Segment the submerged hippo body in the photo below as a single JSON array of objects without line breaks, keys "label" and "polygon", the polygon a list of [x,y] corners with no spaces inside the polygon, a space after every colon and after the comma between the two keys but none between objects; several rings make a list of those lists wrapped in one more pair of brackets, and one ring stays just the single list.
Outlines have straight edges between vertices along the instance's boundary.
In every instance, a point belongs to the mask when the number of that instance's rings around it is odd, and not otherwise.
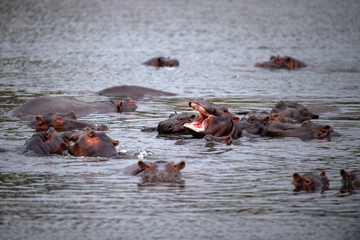
[{"label": "submerged hippo body", "polygon": [[173,59],[162,57],[154,57],[156,58],[152,58],[142,64],[149,66],[160,67],[172,67],[179,66],[179,61],[177,59]]},{"label": "submerged hippo body", "polygon": [[140,176],[142,179],[143,183],[150,182],[150,183],[157,182],[164,182],[173,183],[182,181],[182,176],[180,170],[185,169],[185,163],[186,162],[182,161],[177,164],[173,162],[162,161],[150,162],[139,161],[138,163],[125,168],[125,174]]},{"label": "submerged hippo body", "polygon": [[191,134],[195,137],[203,137],[208,134],[212,135],[216,137],[222,137],[230,135],[234,138],[237,138],[241,136],[241,132],[236,131],[236,127],[235,123],[239,122],[239,118],[230,113],[226,107],[220,108],[216,107],[213,103],[207,100],[200,98],[196,98],[189,102],[189,106],[193,108],[199,112],[197,119],[193,122],[184,124],[184,126],[190,134]]},{"label": "submerged hippo body", "polygon": [[267,135],[270,137],[297,137],[304,140],[317,139],[322,139],[336,137],[340,136],[340,134],[334,131],[330,125],[320,125],[313,122],[309,120],[305,120],[301,125],[296,124],[284,123],[277,121],[271,123],[268,129]]},{"label": "submerged hippo body", "polygon": [[294,58],[287,56],[282,57],[278,55],[279,56],[271,56],[269,60],[269,61],[255,64],[255,67],[259,67],[273,69],[285,69],[292,70],[294,69],[307,67],[307,65],[303,62]]},{"label": "submerged hippo body", "polygon": [[191,116],[186,113],[181,113],[179,114],[175,112],[175,113],[170,114],[169,118],[158,123],[157,130],[160,134],[173,133],[186,133],[186,129],[184,128],[184,124],[193,122],[195,118],[195,115],[191,115]]},{"label": "submerged hippo body", "polygon": [[340,174],[342,178],[341,183],[342,181],[342,186],[340,190],[342,192],[351,192],[354,190],[359,190],[360,188],[360,172],[359,170],[349,171],[347,172],[343,169],[341,169]]},{"label": "submerged hippo body", "polygon": [[36,97],[29,100],[9,112],[10,115],[21,119],[25,119],[30,120],[39,115],[43,115],[55,112],[61,114],[65,114],[71,111],[72,112],[76,113],[76,115],[86,115],[91,109],[90,105],[80,101],[72,97],[61,97],[39,96],[41,97]]},{"label": "submerged hippo body", "polygon": [[320,191],[322,192],[329,189],[329,183],[330,181],[325,172],[323,172],[319,175],[308,173],[301,176],[300,174],[296,173],[293,174],[293,184],[295,187],[294,191],[302,191],[311,192]]},{"label": "submerged hippo body", "polygon": [[295,102],[287,102],[281,101],[276,104],[275,105],[271,111],[270,114],[277,114],[278,121],[285,122],[301,123],[306,120],[317,119],[319,118],[319,115],[315,114],[311,112],[304,106]]},{"label": "submerged hippo body", "polygon": [[51,127],[55,129],[58,132],[68,131],[75,130],[84,129],[85,127],[89,127],[95,130],[101,131],[105,131],[109,129],[104,125],[98,126],[88,123],[84,121],[78,121],[74,112],[68,112],[70,113],[62,114],[51,113],[41,116],[36,116],[34,121],[30,122],[29,126],[37,131],[45,131]]},{"label": "submerged hippo body", "polygon": [[85,128],[81,133],[76,133],[71,136],[69,140],[75,143],[70,147],[69,151],[72,155],[76,156],[97,157],[112,157],[118,155],[115,147],[120,143],[114,140],[109,137],[103,132],[98,132],[93,130],[89,128]]},{"label": "submerged hippo body", "polygon": [[168,96],[172,96],[177,95],[172,93],[153,89],[144,87],[128,85],[122,85],[120,86],[116,86],[104,89],[98,92],[99,95],[108,96],[106,97],[124,98],[129,97],[135,100],[138,100],[145,97],[155,97]]},{"label": "submerged hippo body", "polygon": [[74,112],[78,117],[87,115],[93,113],[123,112],[118,110],[123,108],[128,105],[133,108],[133,104],[130,100],[126,100],[123,102],[119,100],[115,101],[115,100],[107,102],[94,105],[89,104],[82,102],[78,100],[73,97],[60,97],[40,96],[29,100],[21,105],[15,108],[8,113],[12,116],[25,120],[32,120],[36,116],[50,114],[50,113],[65,114],[69,112]]},{"label": "submerged hippo body", "polygon": [[64,137],[60,134],[56,132],[54,128],[50,128],[46,131],[36,133],[29,139],[26,141],[24,146],[26,152],[31,151],[35,153],[40,155],[59,154],[63,154],[68,148],[67,144],[64,140]]}]

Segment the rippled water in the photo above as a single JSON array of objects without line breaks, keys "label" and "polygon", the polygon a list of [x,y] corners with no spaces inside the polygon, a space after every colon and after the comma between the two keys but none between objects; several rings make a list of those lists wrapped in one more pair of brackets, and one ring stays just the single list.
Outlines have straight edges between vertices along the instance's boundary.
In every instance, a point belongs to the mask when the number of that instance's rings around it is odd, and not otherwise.
[{"label": "rippled water", "polygon": [[[360,151],[360,67],[360,5],[359,1],[216,1],[95,1],[18,1],[0,2],[0,129],[0,145],[9,151],[0,154],[0,239],[189,239],[356,239],[360,234],[360,194],[340,193],[340,169],[359,169]],[[81,119],[98,124],[107,124],[110,128],[107,134],[120,142],[118,149],[124,159],[80,158],[69,156],[50,156],[40,157],[22,153],[21,146],[34,133],[24,122],[8,117],[7,112],[27,100],[39,95],[72,96],[87,102],[98,102],[107,100],[94,92],[113,86],[124,84],[139,85],[177,93],[175,97],[139,100],[137,112],[128,114],[89,115]],[[209,148],[202,140],[190,139],[186,145],[175,145],[176,139],[159,136],[154,132],[141,132],[143,128],[154,127],[174,111],[195,113],[187,104],[193,97],[202,97],[228,107],[231,111],[268,110],[279,100],[292,100],[305,105],[313,103],[339,107],[342,112],[321,115],[318,123],[329,124],[343,136],[330,140],[303,141],[295,138],[277,139],[264,138],[254,139],[243,138],[241,146],[217,145]],[[171,185],[139,186],[139,178],[122,175],[122,168],[136,162],[142,157],[148,160],[186,161],[186,167],[183,171],[184,186]],[[292,174],[325,171],[331,180],[329,192],[308,194],[292,192]],[[299,71],[272,71],[256,68],[254,64],[277,54],[294,56],[310,65]],[[175,57],[180,61],[180,68],[157,69],[140,65],[143,61],[159,55]]]}]

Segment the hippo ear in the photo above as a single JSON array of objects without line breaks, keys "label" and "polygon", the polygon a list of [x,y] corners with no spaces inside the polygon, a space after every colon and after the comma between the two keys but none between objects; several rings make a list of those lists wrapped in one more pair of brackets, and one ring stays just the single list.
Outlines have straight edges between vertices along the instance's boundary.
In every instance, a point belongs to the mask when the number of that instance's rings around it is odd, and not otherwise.
[{"label": "hippo ear", "polygon": [[270,116],[266,115],[263,117],[263,124],[266,125],[270,122]]},{"label": "hippo ear", "polygon": [[179,162],[177,165],[176,163],[176,167],[179,171],[180,170],[184,169],[186,164],[184,163],[186,162],[183,161]]},{"label": "hippo ear", "polygon": [[123,102],[120,100],[111,100],[111,101],[116,107],[116,111],[120,113],[123,112]]},{"label": "hippo ear", "polygon": [[320,176],[326,176],[326,172],[324,171],[322,172],[321,172]]},{"label": "hippo ear", "polygon": [[44,141],[47,141],[51,139],[51,133],[48,132],[44,132],[43,137]]},{"label": "hippo ear", "polygon": [[52,123],[55,129],[62,128],[63,128],[63,127],[65,123],[66,122],[64,118],[60,117],[58,117],[54,119],[53,123]]},{"label": "hippo ear", "polygon": [[275,113],[271,114],[271,120],[270,118],[271,122],[273,122],[279,119],[280,117],[278,113]]},{"label": "hippo ear", "polygon": [[68,141],[76,142],[78,140],[79,136],[80,135],[74,134],[72,134],[68,139]]},{"label": "hippo ear", "polygon": [[343,169],[340,170],[340,175],[344,178],[346,178],[346,171]]},{"label": "hippo ear", "polygon": [[234,139],[230,136],[232,135],[229,135],[225,137],[224,143],[228,145],[232,145],[231,144],[233,140]]},{"label": "hippo ear", "polygon": [[110,138],[111,143],[115,146],[118,146],[119,145],[119,141],[118,141],[111,139]]},{"label": "hippo ear", "polygon": [[144,162],[140,160],[139,162],[138,160],[138,167],[142,170],[144,170],[147,166],[148,165]]},{"label": "hippo ear", "polygon": [[297,173],[294,173],[293,176],[294,181],[298,183],[302,181],[302,177]]},{"label": "hippo ear", "polygon": [[74,120],[77,120],[77,118],[74,112],[72,111],[71,111],[67,113],[63,116]]},{"label": "hippo ear", "polygon": [[40,125],[41,124],[45,122],[44,118],[40,117],[41,116],[36,116],[35,118],[35,122]]}]

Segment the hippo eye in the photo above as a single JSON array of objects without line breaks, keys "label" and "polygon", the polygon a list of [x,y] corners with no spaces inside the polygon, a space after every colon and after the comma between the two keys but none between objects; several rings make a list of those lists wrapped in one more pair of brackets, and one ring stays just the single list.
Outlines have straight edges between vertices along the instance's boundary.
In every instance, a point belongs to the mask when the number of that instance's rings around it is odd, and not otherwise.
[{"label": "hippo eye", "polygon": [[183,116],[179,116],[181,117],[178,117],[178,121],[180,121],[180,122],[184,121],[184,117]]}]

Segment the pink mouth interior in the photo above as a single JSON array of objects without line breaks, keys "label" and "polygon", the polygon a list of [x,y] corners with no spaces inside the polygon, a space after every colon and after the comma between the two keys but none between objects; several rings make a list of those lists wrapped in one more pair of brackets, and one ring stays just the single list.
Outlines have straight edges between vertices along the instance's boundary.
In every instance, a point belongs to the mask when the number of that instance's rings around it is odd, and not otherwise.
[{"label": "pink mouth interior", "polygon": [[194,130],[197,131],[203,131],[205,128],[205,124],[207,120],[210,115],[202,106],[192,102],[190,105],[193,108],[199,112],[199,114],[195,122],[185,124],[184,126]]}]

